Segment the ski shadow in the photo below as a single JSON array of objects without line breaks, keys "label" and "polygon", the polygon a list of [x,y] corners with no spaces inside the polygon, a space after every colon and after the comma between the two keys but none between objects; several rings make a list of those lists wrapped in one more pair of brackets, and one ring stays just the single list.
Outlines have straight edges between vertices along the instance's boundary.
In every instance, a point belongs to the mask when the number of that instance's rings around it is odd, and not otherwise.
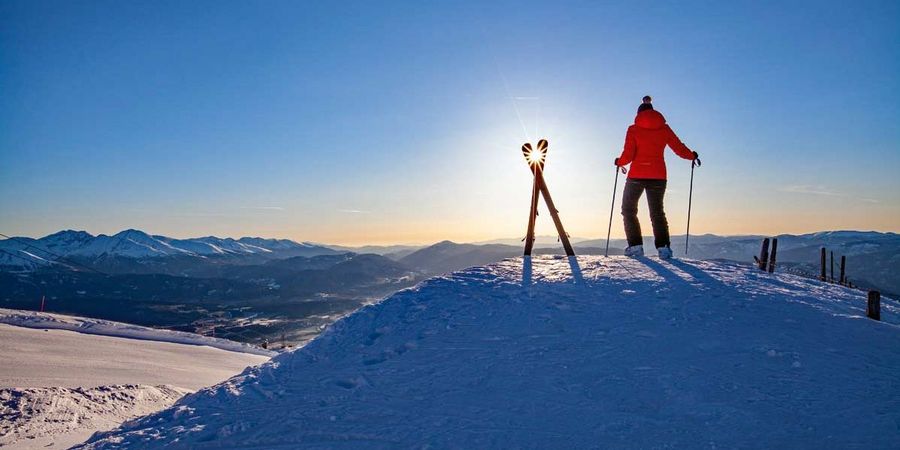
[{"label": "ski shadow", "polygon": [[528,256],[523,257],[522,282],[522,286],[530,286],[533,282],[533,278],[532,257]]},{"label": "ski shadow", "polygon": [[574,256],[568,256],[568,261],[572,274],[575,283],[579,284],[583,284],[584,282],[583,274],[580,266],[577,260],[577,257],[573,255]]},{"label": "ski shadow", "polygon": [[[523,286],[529,286],[534,284],[533,275],[533,264],[531,256],[525,256],[523,259],[522,278],[521,282]],[[574,283],[581,284],[585,283],[582,270],[576,256],[567,256],[568,262]]]}]

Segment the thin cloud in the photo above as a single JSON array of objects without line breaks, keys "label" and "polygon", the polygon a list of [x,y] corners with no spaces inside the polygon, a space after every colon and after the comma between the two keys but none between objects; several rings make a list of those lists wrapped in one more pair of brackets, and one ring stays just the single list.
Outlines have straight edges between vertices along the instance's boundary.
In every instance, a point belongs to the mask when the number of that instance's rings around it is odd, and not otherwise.
[{"label": "thin cloud", "polygon": [[360,210],[354,209],[339,209],[338,212],[349,214],[366,214],[369,212],[367,211]]},{"label": "thin cloud", "polygon": [[819,185],[788,185],[779,190],[783,192],[795,193],[813,195],[829,196],[840,197],[845,195],[828,189],[826,187]]},{"label": "thin cloud", "polygon": [[286,209],[284,207],[276,206],[245,206],[241,208],[244,209],[265,210],[267,210],[282,211]]},{"label": "thin cloud", "polygon": [[210,212],[186,212],[182,213],[171,214],[174,217],[228,217],[229,215],[224,213]]},{"label": "thin cloud", "polygon": [[[843,193],[837,192],[831,189],[821,185],[787,185],[778,190],[782,192],[801,194],[843,198],[850,198],[853,196]],[[857,200],[868,203],[879,203],[880,200],[868,198],[856,198]]]}]

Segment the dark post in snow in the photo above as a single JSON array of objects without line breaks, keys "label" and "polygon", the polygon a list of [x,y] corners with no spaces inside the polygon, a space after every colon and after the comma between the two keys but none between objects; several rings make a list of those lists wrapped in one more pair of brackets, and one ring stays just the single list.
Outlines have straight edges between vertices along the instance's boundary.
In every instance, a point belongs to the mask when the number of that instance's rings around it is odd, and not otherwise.
[{"label": "dark post in snow", "polygon": [[764,238],[761,249],[759,257],[757,259],[758,266],[760,270],[766,271],[769,255],[769,238]]},{"label": "dark post in snow", "polygon": [[841,256],[840,269],[840,284],[845,284],[847,280],[845,278],[845,273],[846,255]]},{"label": "dark post in snow", "polygon": [[827,280],[826,271],[826,250],[823,246],[823,248],[821,248],[821,270],[820,279],[821,281],[825,281]]},{"label": "dark post in snow", "polygon": [[880,320],[880,291],[868,291],[867,308],[867,317],[876,320]]},{"label": "dark post in snow", "polygon": [[768,272],[773,273],[775,268],[776,260],[777,249],[778,239],[773,237],[772,241],[772,245],[770,257],[769,261]]},{"label": "dark post in snow", "polygon": [[834,276],[834,254],[832,250],[830,253],[830,281],[833,283],[835,279]]}]

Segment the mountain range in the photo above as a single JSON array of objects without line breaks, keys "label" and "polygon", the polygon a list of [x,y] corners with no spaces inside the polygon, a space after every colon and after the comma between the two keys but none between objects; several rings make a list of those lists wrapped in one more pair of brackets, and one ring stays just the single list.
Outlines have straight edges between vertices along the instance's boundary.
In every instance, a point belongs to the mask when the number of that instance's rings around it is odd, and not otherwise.
[{"label": "mountain range", "polygon": [[[389,246],[341,247],[279,239],[203,237],[182,240],[129,229],[110,236],[67,230],[38,239],[20,238],[0,240],[0,307],[37,310],[43,297],[51,311],[227,336],[248,343],[284,336],[298,344],[316,335],[321,326],[362,306],[433,276],[522,255],[521,241],[503,240],[488,244],[472,244],[443,241],[430,246]],[[779,235],[778,270],[817,277],[822,246],[847,259],[847,276],[856,286],[881,290],[886,296],[900,294],[900,235],[894,233],[839,231],[796,235]],[[761,236],[727,236],[701,235],[691,236],[689,258],[734,261],[749,265],[760,251]],[[606,251],[606,240],[579,240],[573,244],[579,255],[603,255]],[[545,236],[534,249],[536,255],[561,253],[560,244]],[[610,242],[609,255],[620,255],[627,242],[618,238]],[[677,258],[683,256],[685,236],[672,237]],[[645,238],[645,248],[652,248],[652,238]]]},{"label": "mountain range", "polygon": [[10,270],[18,267],[24,270],[55,264],[65,264],[70,258],[79,261],[121,257],[134,259],[176,257],[204,258],[209,257],[250,256],[266,259],[274,259],[298,256],[314,256],[340,253],[330,248],[310,243],[299,243],[284,239],[267,239],[255,237],[231,238],[220,238],[212,236],[187,239],[178,239],[156,235],[150,235],[142,231],[130,229],[111,235],[102,234],[95,236],[84,231],[65,230],[37,239],[22,237],[0,241],[0,267]]}]

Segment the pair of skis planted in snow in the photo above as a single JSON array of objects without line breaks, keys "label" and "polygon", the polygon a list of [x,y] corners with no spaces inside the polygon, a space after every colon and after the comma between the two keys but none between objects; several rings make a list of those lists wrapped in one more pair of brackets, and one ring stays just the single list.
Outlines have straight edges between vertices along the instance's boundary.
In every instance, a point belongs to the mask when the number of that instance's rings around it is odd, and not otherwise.
[{"label": "pair of skis planted in snow", "polygon": [[537,144],[537,148],[532,148],[531,143],[525,143],[522,147],[523,154],[534,176],[527,232],[525,239],[524,255],[529,256],[531,255],[535,239],[534,235],[538,201],[542,195],[556,227],[559,237],[568,256],[574,256],[575,254],[552,200],[542,174],[549,145],[547,139],[541,139]]}]

